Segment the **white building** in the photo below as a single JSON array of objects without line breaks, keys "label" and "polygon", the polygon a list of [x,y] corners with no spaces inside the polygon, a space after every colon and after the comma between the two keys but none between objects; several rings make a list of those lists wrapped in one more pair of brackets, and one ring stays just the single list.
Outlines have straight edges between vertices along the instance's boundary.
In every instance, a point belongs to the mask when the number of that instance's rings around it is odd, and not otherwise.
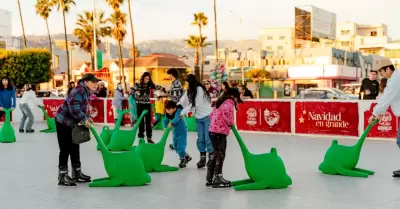
[{"label": "white building", "polygon": [[9,11],[2,9],[0,9],[0,49],[21,49],[22,47],[22,39],[19,37],[13,37],[12,34],[12,13]]},{"label": "white building", "polygon": [[294,48],[294,32],[293,28],[289,27],[284,27],[286,28],[270,28],[260,29],[258,38],[260,45],[261,50],[270,51],[277,51],[286,50]]}]

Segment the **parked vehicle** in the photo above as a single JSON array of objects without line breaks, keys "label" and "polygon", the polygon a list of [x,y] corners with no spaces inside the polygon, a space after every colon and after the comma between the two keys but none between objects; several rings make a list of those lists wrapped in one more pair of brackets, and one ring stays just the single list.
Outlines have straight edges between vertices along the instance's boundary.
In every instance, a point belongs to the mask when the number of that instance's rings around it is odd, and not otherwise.
[{"label": "parked vehicle", "polygon": [[358,99],[358,95],[347,94],[343,91],[339,89],[335,88],[310,88],[305,90],[304,89],[304,94],[300,94],[295,97],[295,99],[329,99],[348,100],[354,100]]}]

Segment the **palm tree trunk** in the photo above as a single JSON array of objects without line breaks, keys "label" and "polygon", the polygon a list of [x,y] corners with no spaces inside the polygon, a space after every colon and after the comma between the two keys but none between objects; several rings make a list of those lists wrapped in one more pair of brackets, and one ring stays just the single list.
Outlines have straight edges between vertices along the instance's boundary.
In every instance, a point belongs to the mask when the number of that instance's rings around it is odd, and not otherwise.
[{"label": "palm tree trunk", "polygon": [[120,82],[121,84],[121,79],[125,90],[126,92],[127,90],[127,88],[125,76],[124,68],[122,56],[122,52],[121,45],[122,45],[121,41],[118,41],[119,58],[120,66]]},{"label": "palm tree trunk", "polygon": [[18,0],[18,4],[20,17],[22,29],[24,44],[24,48],[27,48],[27,43],[26,36],[25,34],[23,21],[21,8],[20,4],[20,0]]},{"label": "palm tree trunk", "polygon": [[[195,50],[195,75],[199,80],[200,78],[200,74],[199,70],[200,72],[199,65],[199,50],[197,47]],[[200,81],[202,81],[201,79]]]},{"label": "palm tree trunk", "polygon": [[133,86],[135,85],[136,79],[136,68],[135,70],[136,64],[136,53],[135,40],[133,24],[132,17],[131,5],[130,0],[128,0],[128,6],[130,19],[131,31],[132,37],[133,53],[132,51],[133,57],[132,59],[133,63]]},{"label": "palm tree trunk", "polygon": [[[52,49],[52,44],[50,32],[48,23],[48,19],[45,19],[46,23],[47,33],[48,31],[49,44],[49,48],[51,59],[52,60],[53,60]],[[53,66],[54,66],[52,61],[52,64],[50,68],[50,75],[52,76],[52,80],[53,90],[56,86],[55,83],[54,74],[55,74]]]},{"label": "palm tree trunk", "polygon": [[[202,81],[204,78],[204,65],[205,61],[204,56],[204,49],[202,45],[200,46],[201,48],[200,47],[201,51],[201,65],[200,80]],[[200,38],[202,41],[202,27],[203,26],[199,25]],[[203,44],[202,42],[201,44]]]},{"label": "palm tree trunk", "polygon": [[219,59],[218,60],[218,56],[219,58],[218,53],[219,55],[218,50],[218,42],[217,27],[217,15],[216,0],[214,0],[214,18],[215,34],[215,43],[216,59],[217,64]]},{"label": "palm tree trunk", "polygon": [[[63,9],[62,14],[63,12],[64,29],[65,42],[66,48],[67,65],[67,73],[68,85],[71,81],[71,77],[70,66],[69,47],[68,45],[67,32],[66,23],[65,14],[65,10]],[[61,3],[62,1],[62,9],[63,7],[64,9],[64,4],[62,0]]]}]

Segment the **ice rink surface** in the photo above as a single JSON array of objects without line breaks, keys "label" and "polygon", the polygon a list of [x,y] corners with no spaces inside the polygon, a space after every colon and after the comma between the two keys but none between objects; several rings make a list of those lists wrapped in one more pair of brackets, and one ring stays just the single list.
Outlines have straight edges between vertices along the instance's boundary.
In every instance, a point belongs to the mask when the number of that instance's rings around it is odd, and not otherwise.
[{"label": "ice rink surface", "polygon": [[[177,172],[163,173],[151,173],[152,183],[142,187],[90,188],[85,184],[80,184],[76,187],[57,187],[58,144],[55,133],[49,134],[38,133],[30,134],[23,134],[17,133],[17,142],[12,144],[0,144],[0,209],[147,209],[303,209],[400,209],[400,179],[394,179],[391,175],[393,170],[400,169],[400,151],[395,142],[373,141],[366,142],[362,151],[358,167],[375,171],[375,175],[366,179],[323,175],[318,170],[318,165],[322,160],[326,149],[330,146],[332,138],[323,138],[257,134],[241,133],[251,153],[260,153],[269,152],[271,147],[276,147],[286,166],[287,171],[293,180],[293,185],[287,189],[237,192],[233,188],[223,189],[213,189],[205,187],[206,169],[197,170],[196,163],[199,159],[196,144],[196,133],[190,133],[188,140],[188,152],[194,157],[186,169]],[[247,178],[243,160],[238,144],[232,133],[228,139],[228,147],[224,170],[224,177],[229,180],[235,180]],[[95,148],[96,144],[94,138],[92,141],[81,146],[81,158],[83,172],[95,178],[106,177],[101,155]],[[167,149],[164,160],[164,164],[177,166],[179,162],[177,155]],[[339,139],[339,143],[349,145],[354,144],[356,140]],[[162,131],[154,131],[154,140],[160,139]],[[33,127],[37,130],[44,129],[44,124],[37,124]],[[14,124],[16,132],[18,124]],[[168,144],[172,141],[170,136]]]}]

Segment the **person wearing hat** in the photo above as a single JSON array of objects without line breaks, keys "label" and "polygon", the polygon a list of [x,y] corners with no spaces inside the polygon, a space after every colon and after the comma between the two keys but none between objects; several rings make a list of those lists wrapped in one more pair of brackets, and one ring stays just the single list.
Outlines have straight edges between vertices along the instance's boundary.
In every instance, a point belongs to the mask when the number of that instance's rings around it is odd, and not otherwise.
[{"label": "person wearing hat", "polygon": [[365,78],[362,82],[360,89],[359,95],[359,99],[368,100],[375,100],[377,97],[379,93],[379,83],[377,80],[377,71],[373,70],[371,70],[369,76],[369,78]]},{"label": "person wearing hat", "polygon": [[237,104],[243,102],[240,97],[240,94],[238,90],[233,88],[228,88],[223,94],[216,102],[216,105],[214,106],[210,116],[211,121],[209,130],[210,134],[211,141],[214,149],[214,153],[213,157],[208,165],[207,164],[206,186],[212,186],[213,188],[230,187],[232,182],[224,179],[222,173],[223,169],[223,165],[226,153],[227,141],[227,137],[229,134],[231,128],[234,124],[234,109],[237,109]]},{"label": "person wearing hat", "polygon": [[[378,71],[383,77],[388,79],[386,88],[384,90],[383,94],[377,99],[377,103],[373,110],[372,116],[369,119],[369,124],[373,123],[376,119],[380,119],[381,115],[385,113],[388,109],[390,105],[392,110],[392,111],[396,117],[400,117],[400,74],[399,70],[395,69],[395,68],[391,61],[387,59],[380,61],[377,67]],[[393,177],[400,177],[400,170],[393,172]],[[400,149],[400,129],[397,138],[397,144]]]},{"label": "person wearing hat", "polygon": [[[96,78],[93,74],[87,73],[77,82],[77,86],[71,90],[70,94],[67,97],[62,105],[60,106],[55,115],[57,136],[60,151],[59,156],[59,164],[58,185],[63,186],[76,186],[76,182],[90,182],[91,177],[83,174],[81,170],[80,153],[80,148],[78,144],[72,144],[72,129],[74,125],[81,123],[87,127],[93,122],[89,115],[90,99],[90,94],[96,92],[100,79]],[[72,164],[72,173],[71,178],[68,174],[68,160],[69,156]]]}]

